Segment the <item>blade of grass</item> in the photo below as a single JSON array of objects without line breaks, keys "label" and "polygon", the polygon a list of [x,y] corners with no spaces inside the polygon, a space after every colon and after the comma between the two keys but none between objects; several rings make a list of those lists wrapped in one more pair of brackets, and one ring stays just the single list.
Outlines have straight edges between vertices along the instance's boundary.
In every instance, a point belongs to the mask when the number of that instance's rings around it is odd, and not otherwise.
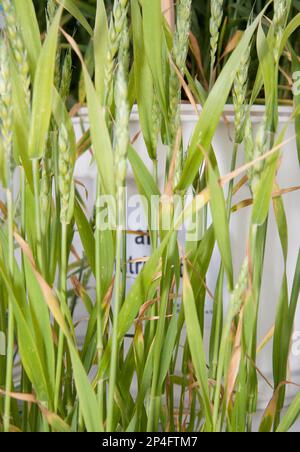
[{"label": "blade of grass", "polygon": [[62,7],[60,7],[52,24],[47,36],[39,57],[35,75],[33,93],[32,108],[29,138],[29,154],[30,158],[35,159],[41,158],[45,148],[47,134],[50,122],[52,107],[52,97],[56,54],[58,35],[59,25],[62,12]]},{"label": "blade of grass", "polygon": [[133,36],[134,56],[134,74],[135,88],[139,113],[139,118],[144,138],[150,158],[154,160],[156,157],[156,150],[153,144],[153,115],[152,117],[153,109],[154,94],[153,89],[153,80],[145,50],[143,31],[142,17],[139,4],[137,0],[132,0],[131,4]]},{"label": "blade of grass", "polygon": [[295,398],[288,409],[287,412],[282,419],[276,431],[280,433],[288,432],[290,428],[291,428],[298,418],[300,413],[300,392]]},{"label": "blade of grass", "polygon": [[144,43],[149,65],[151,69],[153,77],[159,96],[161,107],[164,113],[164,116],[167,120],[167,103],[166,101],[163,71],[163,52],[164,38],[163,34],[161,4],[160,0],[146,0],[142,2],[143,17],[143,21]]},{"label": "blade of grass", "polygon": [[78,20],[78,21],[84,28],[89,34],[92,37],[94,33],[93,30],[84,15],[73,0],[56,0],[59,4],[63,6],[72,16]]},{"label": "blade of grass", "polygon": [[212,415],[209,395],[208,378],[206,363],[206,358],[203,343],[203,339],[199,323],[196,309],[194,296],[188,275],[186,264],[185,265],[183,284],[183,300],[186,323],[188,341],[196,374],[200,389],[201,396],[203,400],[203,406],[206,416],[206,427],[207,431],[211,431],[212,427]]},{"label": "blade of grass", "polygon": [[19,236],[16,233],[15,236],[23,251],[28,257],[34,272],[36,278],[41,288],[45,300],[52,314],[62,330],[66,337],[71,357],[74,379],[77,390],[81,408],[87,429],[90,432],[99,432],[101,429],[101,425],[96,396],[93,390],[79,356],[72,337],[67,327],[57,299],[54,296],[51,289],[36,269],[35,263],[31,251],[25,241]]},{"label": "blade of grass", "polygon": [[208,184],[210,191],[210,203],[216,240],[217,240],[224,266],[226,272],[230,290],[232,290],[234,282],[233,279],[233,272],[232,253],[230,243],[230,236],[226,204],[223,191],[219,184],[218,179],[213,168],[209,164],[208,177]]},{"label": "blade of grass", "polygon": [[104,102],[105,89],[104,84],[105,76],[105,72],[103,64],[106,58],[107,53],[108,41],[108,25],[106,12],[105,5],[103,0],[97,0],[97,6],[95,27],[94,34],[94,48],[95,70],[95,82],[96,90],[100,97],[101,102],[102,106]]},{"label": "blade of grass", "polygon": [[39,400],[43,402],[50,402],[48,383],[44,373],[43,365],[41,361],[40,354],[37,347],[35,338],[33,336],[32,331],[21,309],[15,296],[13,287],[11,283],[10,279],[4,266],[2,260],[0,260],[0,271],[5,284],[14,306],[14,312],[17,323],[18,340],[22,362],[27,374],[34,386]]}]

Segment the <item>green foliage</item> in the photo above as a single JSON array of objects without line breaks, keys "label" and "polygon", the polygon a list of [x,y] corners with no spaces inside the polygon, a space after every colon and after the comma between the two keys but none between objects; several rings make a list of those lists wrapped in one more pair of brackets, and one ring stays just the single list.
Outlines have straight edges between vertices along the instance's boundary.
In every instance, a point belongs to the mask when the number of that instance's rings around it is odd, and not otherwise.
[{"label": "green foliage", "polygon": [[[273,396],[261,420],[260,431],[288,431],[300,414],[299,395],[283,417],[288,370],[289,353],[300,288],[300,257],[295,267],[293,288],[288,287],[288,220],[282,195],[300,187],[279,187],[277,178],[287,126],[278,131],[278,99],[289,101],[279,77],[299,66],[296,34],[300,25],[299,2],[294,2],[283,17],[282,3],[273,20],[273,2],[226,1],[217,3],[224,11],[215,10],[212,45],[209,29],[211,5],[207,2],[193,1],[192,30],[201,44],[199,53],[192,38],[189,57],[186,52],[191,2],[182,0],[177,8],[176,28],[172,31],[162,15],[160,0],[69,1],[48,2],[46,22],[44,2],[5,0],[7,23],[0,61],[1,189],[0,260],[0,430],[81,432],[124,431],[251,431],[259,393],[257,359],[258,328],[264,299],[261,294],[269,211],[273,205],[284,267],[280,297],[273,301],[277,308],[275,328],[268,338],[273,344]],[[148,209],[148,227],[152,251],[131,287],[127,288],[126,216],[124,190],[129,162],[139,194],[150,208],[152,195],[159,199],[159,206]],[[214,150],[214,139],[225,105],[233,96],[236,116],[233,147],[225,150],[232,155],[231,174],[221,174]],[[97,194],[92,215],[86,210],[80,182],[73,178],[74,167],[82,154],[91,151],[97,173]],[[71,85],[72,61],[75,78],[81,68],[81,100],[86,97],[90,128],[77,144],[71,120],[70,96],[78,96]],[[238,275],[234,275],[233,242],[230,231],[232,216],[244,204],[250,208],[247,241],[238,244],[244,262]],[[190,101],[200,98],[203,108],[186,149],[183,144],[179,118],[182,84]],[[149,169],[135,148],[135,138],[130,142],[129,108],[137,102],[141,130],[150,158]],[[110,195],[116,199],[116,227],[101,231],[101,195]],[[265,116],[254,135],[247,98],[257,102],[262,92],[266,103]],[[185,222],[195,222],[200,230],[195,240],[179,241],[178,229]],[[75,313],[78,303],[87,309],[87,326],[79,345]],[[221,261],[216,288],[206,285],[215,247]],[[249,199],[233,207],[233,200],[240,187],[248,184]],[[7,173],[19,166],[21,186],[8,185]],[[208,328],[205,310],[210,297],[213,304],[213,325]],[[165,186],[162,194],[158,178],[158,164],[165,164]],[[175,198],[182,200],[186,193],[192,194],[190,202],[180,213]],[[298,95],[290,121],[299,129]],[[159,136],[167,148],[167,161],[160,162]],[[239,149],[248,165],[237,169],[237,156]],[[150,228],[154,214],[157,221],[157,231]],[[228,301],[226,305],[223,284],[227,282]],[[163,221],[172,220],[166,231]],[[35,16],[33,5],[42,9]],[[243,28],[243,37],[234,33]],[[210,353],[205,347],[209,339]]]}]

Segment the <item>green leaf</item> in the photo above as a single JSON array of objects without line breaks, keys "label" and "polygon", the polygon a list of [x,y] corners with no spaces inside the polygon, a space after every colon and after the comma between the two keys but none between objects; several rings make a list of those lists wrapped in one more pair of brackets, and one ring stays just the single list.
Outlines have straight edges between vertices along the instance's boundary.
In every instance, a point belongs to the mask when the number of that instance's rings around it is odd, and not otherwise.
[{"label": "green leaf", "polygon": [[188,275],[187,268],[185,267],[183,282],[183,303],[186,322],[187,336],[193,364],[198,383],[201,396],[203,403],[206,416],[206,422],[209,430],[212,425],[212,415],[209,394],[208,377],[206,363],[206,358],[204,350],[203,339],[198,319],[197,311],[193,292]]},{"label": "green leaf", "polygon": [[[298,59],[298,57],[294,50],[290,47],[290,49],[292,56],[292,64],[293,72],[295,79],[293,80],[295,85],[294,88],[294,97],[295,107],[298,108],[300,107],[300,75],[299,77],[300,71],[300,63]],[[298,154],[299,164],[300,166],[300,115],[295,116],[295,124],[296,138]]]},{"label": "green leaf", "polygon": [[94,275],[95,275],[95,240],[92,228],[85,215],[78,201],[76,199],[74,213],[77,226],[78,230],[83,246],[88,262],[91,268]]},{"label": "green leaf", "polygon": [[103,0],[97,0],[97,7],[95,27],[94,36],[94,46],[95,72],[95,83],[96,89],[100,97],[102,105],[104,101],[104,95],[105,89],[104,84],[105,74],[105,70],[104,62],[106,61],[108,41],[108,27],[106,11],[105,5]]},{"label": "green leaf", "polygon": [[281,382],[286,380],[287,369],[290,340],[289,334],[288,309],[288,288],[287,279],[286,275],[284,275],[277,312],[275,326],[274,338],[273,347],[273,366],[274,382],[276,389]]},{"label": "green leaf", "polygon": [[[140,308],[147,300],[147,296],[149,292],[155,276],[159,270],[161,257],[165,250],[172,235],[172,230],[162,242],[160,246],[151,256],[136,279],[129,292],[124,302],[119,315],[118,336],[119,343],[123,339],[125,335],[129,330],[138,314]],[[100,371],[101,375],[105,374],[109,365],[111,353],[111,339],[107,346],[104,354]]]},{"label": "green leaf", "polygon": [[[265,164],[266,166],[261,176],[258,186],[254,195],[254,201],[252,215],[252,224],[260,225],[264,224],[267,218],[268,214],[274,186],[275,178],[277,170],[278,160],[281,154],[281,150],[280,149],[266,159]],[[285,136],[288,124],[283,127],[275,144],[275,148],[273,149],[280,147],[281,143],[282,143]]]},{"label": "green leaf", "polygon": [[292,403],[283,417],[277,430],[278,433],[283,433],[288,432],[290,428],[291,428],[298,418],[300,414],[300,392],[295,398]]},{"label": "green leaf", "polygon": [[26,286],[28,291],[29,303],[33,317],[38,326],[36,337],[40,344],[40,346],[44,346],[44,361],[47,367],[47,370],[49,382],[54,393],[55,377],[55,362],[54,345],[49,312],[45,303],[41,302],[43,295],[34,275],[31,267],[26,256],[24,258],[24,266],[26,282]]},{"label": "green leaf", "polygon": [[42,402],[46,402],[50,401],[50,393],[49,388],[37,344],[31,326],[28,322],[21,308],[15,295],[13,286],[2,261],[0,258],[0,271],[2,279],[6,286],[9,296],[14,308],[14,313],[17,325],[19,350],[20,356],[25,370],[29,379],[32,383],[37,394],[38,399]]},{"label": "green leaf", "polygon": [[137,0],[132,0],[131,3],[133,37],[134,59],[134,73],[135,89],[139,113],[139,118],[145,142],[149,155],[153,161],[156,157],[156,150],[155,145],[153,142],[153,105],[154,99],[153,80],[147,57],[146,57],[142,23],[142,18],[139,4]]},{"label": "green leaf", "polygon": [[156,213],[151,210],[152,205],[153,197],[160,197],[160,192],[152,176],[149,172],[143,161],[139,156],[137,152],[129,145],[128,152],[128,158],[133,170],[135,180],[139,193],[143,198],[147,199],[147,205],[143,207],[145,207],[148,214],[148,220],[149,228],[152,239],[152,243],[154,243],[153,232],[154,232],[151,226],[153,216],[151,215]]},{"label": "green leaf", "polygon": [[287,262],[288,252],[288,228],[287,219],[284,207],[284,203],[282,197],[276,197],[278,198],[274,198],[273,203],[274,210],[277,226],[283,252],[283,255],[285,263]]},{"label": "green leaf", "polygon": [[210,201],[211,210],[215,235],[219,248],[221,256],[227,276],[230,289],[231,291],[233,288],[233,269],[231,245],[228,218],[223,189],[220,187],[218,179],[214,170],[211,166],[209,166],[208,175],[208,184],[210,191],[211,198]]},{"label": "green leaf", "polygon": [[176,344],[177,332],[177,326],[176,311],[177,307],[175,302],[173,310],[173,315],[168,327],[164,340],[163,348],[162,353],[161,364],[159,376],[158,388],[162,387],[168,372],[170,368],[171,361],[173,356],[175,344]]},{"label": "green leaf", "polygon": [[215,245],[215,238],[214,227],[215,226],[211,225],[206,232],[203,238],[197,246],[193,253],[189,259],[192,263],[192,267],[190,273],[191,282],[196,299],[197,299],[197,295],[201,289],[201,285],[199,288],[199,274],[201,275],[204,281],[210,264],[212,255]]},{"label": "green leaf", "polygon": [[62,12],[62,8],[60,7],[54,19],[40,54],[35,75],[33,92],[32,111],[29,138],[29,154],[30,158],[35,159],[41,158],[44,152],[51,115],[52,107],[52,98],[57,45],[59,25]]},{"label": "green leaf", "polygon": [[294,325],[296,310],[297,309],[300,290],[300,252],[299,250],[298,257],[294,277],[294,279],[291,296],[289,307],[289,323],[290,335],[292,335]]},{"label": "green leaf", "polygon": [[258,185],[257,190],[255,194],[252,215],[252,224],[260,225],[264,224],[267,218],[268,214],[273,191],[275,176],[276,176],[277,166],[278,159],[280,155],[280,152],[277,152],[269,158],[266,162],[267,167],[264,170]]},{"label": "green leaf", "polygon": [[[80,359],[79,355],[67,326],[59,304],[57,300],[54,296],[52,290],[45,281],[40,274],[36,271],[34,261],[30,261],[33,271],[43,293],[43,296],[53,316],[67,339],[68,346],[72,363],[73,374],[81,409],[88,432],[98,432],[102,430],[98,408],[97,398],[93,390],[86,372]],[[14,304],[16,309],[17,321],[21,333],[20,345],[23,339],[23,329],[27,334],[29,343],[24,348],[24,353],[27,358],[27,352],[30,359],[34,359],[39,357],[36,347],[35,341],[32,342],[30,328],[23,317],[22,313],[18,307],[18,303]],[[35,365],[31,365],[26,371],[29,377],[39,380],[40,376],[36,370]],[[31,256],[31,251],[21,237],[18,237],[18,241],[22,249],[26,256]],[[0,259],[0,270],[5,278],[5,274],[2,268]],[[42,386],[45,376],[39,383],[42,391]],[[39,400],[43,401],[46,399],[42,398]],[[6,285],[11,289],[9,284]]]},{"label": "green leaf", "polygon": [[75,2],[72,0],[55,0],[64,7],[72,16],[78,20],[78,21],[85,29],[90,35],[91,36],[93,36],[93,30],[84,15],[77,6]]},{"label": "green leaf", "polygon": [[101,425],[98,407],[98,404],[96,396],[93,390],[86,372],[79,357],[78,352],[72,342],[68,339],[68,343],[71,357],[74,379],[79,399],[81,409],[88,432],[99,432],[102,430]]},{"label": "green leaf", "polygon": [[161,0],[143,0],[142,4],[143,16],[143,23],[144,41],[145,49],[148,61],[159,96],[161,105],[166,118],[167,113],[167,109],[163,71],[163,46],[164,42],[161,4]]},{"label": "green leaf", "polygon": [[133,170],[136,183],[140,193],[141,194],[146,197],[150,200],[152,196],[160,196],[160,192],[152,176],[149,172],[143,161],[135,149],[131,146],[129,146],[128,154],[128,158]]},{"label": "green leaf", "polygon": [[289,23],[287,25],[283,33],[283,35],[280,49],[280,53],[281,55],[290,37],[293,33],[297,31],[300,25],[300,13],[299,13],[294,17],[293,17]]},{"label": "green leaf", "polygon": [[262,70],[262,74],[264,83],[266,106],[266,116],[269,123],[267,127],[269,131],[270,130],[275,131],[277,126],[278,120],[278,109],[277,104],[274,98],[276,91],[276,86],[274,74],[274,59],[272,50],[269,45],[268,39],[265,35],[261,23],[258,28],[257,39],[257,48],[260,65]]},{"label": "green leaf", "polygon": [[54,432],[65,433],[69,433],[72,431],[71,430],[70,426],[57,415],[54,413],[47,412],[43,412],[43,414],[47,420],[47,421],[52,428]]}]

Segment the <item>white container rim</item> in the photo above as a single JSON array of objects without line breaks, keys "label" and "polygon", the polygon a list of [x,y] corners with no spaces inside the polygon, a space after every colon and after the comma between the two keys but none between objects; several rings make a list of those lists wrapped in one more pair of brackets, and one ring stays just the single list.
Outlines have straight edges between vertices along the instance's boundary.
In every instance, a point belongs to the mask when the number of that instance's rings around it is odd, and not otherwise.
[{"label": "white container rim", "polygon": [[[198,113],[197,114],[193,105],[189,104],[181,103],[181,122],[191,122],[196,123],[202,110],[201,106],[197,104],[197,109]],[[255,105],[251,107],[251,117],[253,123],[260,123],[263,119],[265,112],[265,106],[261,105]],[[284,123],[288,122],[291,118],[293,111],[293,107],[289,106],[279,106],[279,122]],[[234,119],[234,106],[229,104],[224,107],[223,115],[221,118],[221,122],[233,123]],[[77,114],[73,119],[73,121],[75,124],[81,121],[89,121],[88,116],[88,110],[85,106],[79,110]],[[138,108],[136,104],[135,104],[132,109],[130,117],[131,122],[139,122]]]}]

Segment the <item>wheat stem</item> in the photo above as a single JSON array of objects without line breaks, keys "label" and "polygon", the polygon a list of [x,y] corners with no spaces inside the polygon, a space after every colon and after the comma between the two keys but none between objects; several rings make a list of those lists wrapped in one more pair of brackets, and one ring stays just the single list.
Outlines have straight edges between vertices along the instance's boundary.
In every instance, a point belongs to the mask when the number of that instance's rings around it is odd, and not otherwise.
[{"label": "wheat stem", "polygon": [[[14,316],[13,305],[11,299],[9,300],[8,319],[7,348],[6,377],[6,381],[5,388],[6,392],[5,403],[5,410],[3,418],[4,427],[4,431],[9,432],[10,420],[11,399],[8,394],[12,391],[13,383],[12,381],[13,377],[14,344]],[[14,253],[13,228],[13,204],[12,193],[10,189],[7,189],[7,201],[8,223],[8,235],[9,241],[8,245],[9,249],[9,267],[10,277],[13,281]]]},{"label": "wheat stem", "polygon": [[[61,229],[61,253],[60,276],[60,287],[61,295],[66,303],[67,299],[67,261],[67,224],[62,222]],[[55,380],[54,403],[54,409],[56,413],[59,405],[59,400],[61,393],[61,385],[63,364],[64,346],[64,334],[60,328],[59,334],[57,360],[56,375]]]},{"label": "wheat stem", "polygon": [[[100,376],[100,369],[104,346],[103,341],[103,316],[102,303],[103,299],[101,279],[101,275],[103,264],[101,261],[101,239],[100,218],[101,212],[100,205],[101,187],[100,178],[98,174],[97,183],[97,189],[96,212],[96,236],[95,240],[96,264],[96,292],[97,314],[97,350],[98,370]],[[100,419],[101,424],[100,428],[102,432],[104,429],[104,393],[105,395],[104,387],[104,383],[102,377],[100,377],[97,384],[97,391],[99,407]]]},{"label": "wheat stem", "polygon": [[[12,89],[10,79],[9,55],[6,42],[2,42],[0,50],[0,122],[1,128],[0,132],[2,141],[1,145],[5,156],[4,181],[4,185],[6,186],[7,206],[8,242],[8,248],[9,272],[12,283],[14,278],[14,251],[13,224],[14,220],[13,215],[13,181],[12,150],[13,145],[12,136],[12,122],[13,118],[12,105]],[[7,344],[6,377],[5,386],[6,394],[3,420],[5,433],[9,431],[10,421],[11,399],[9,393],[11,392],[13,384],[12,380],[13,368],[14,346],[14,317],[13,304],[10,296],[9,298],[8,309],[8,323]]]},{"label": "wheat stem", "polygon": [[[60,207],[61,235],[61,252],[60,275],[60,288],[63,301],[62,306],[62,311],[65,315],[64,307],[67,303],[67,272],[68,266],[67,243],[67,235],[68,225],[70,221],[69,214],[70,210],[71,194],[73,186],[73,168],[69,144],[68,132],[64,124],[62,124],[59,135],[58,143],[59,153],[59,160],[58,164],[59,178]],[[64,333],[60,328],[59,335],[55,388],[55,399],[54,401],[55,411],[57,411],[61,387],[61,381],[63,364],[64,346]]]},{"label": "wheat stem", "polygon": [[127,83],[127,77],[124,71],[122,59],[119,63],[116,82],[116,109],[117,113],[116,117],[115,134],[115,164],[116,182],[117,204],[117,226],[116,249],[116,261],[115,292],[113,318],[112,345],[109,384],[108,404],[107,425],[107,431],[112,431],[114,424],[114,399],[118,359],[118,351],[119,347],[118,338],[118,328],[119,314],[123,290],[122,277],[122,270],[125,271],[122,262],[122,254],[125,224],[126,224],[126,210],[124,210],[125,202],[125,189],[127,157],[129,138],[129,133],[128,129],[129,125],[128,90]]},{"label": "wheat stem", "polygon": [[37,241],[36,246],[37,258],[38,262],[38,266],[40,270],[44,275],[44,266],[42,238],[41,210],[40,197],[40,163],[38,159],[33,159],[32,164],[33,177],[34,187],[35,209],[35,214],[36,236]]}]

